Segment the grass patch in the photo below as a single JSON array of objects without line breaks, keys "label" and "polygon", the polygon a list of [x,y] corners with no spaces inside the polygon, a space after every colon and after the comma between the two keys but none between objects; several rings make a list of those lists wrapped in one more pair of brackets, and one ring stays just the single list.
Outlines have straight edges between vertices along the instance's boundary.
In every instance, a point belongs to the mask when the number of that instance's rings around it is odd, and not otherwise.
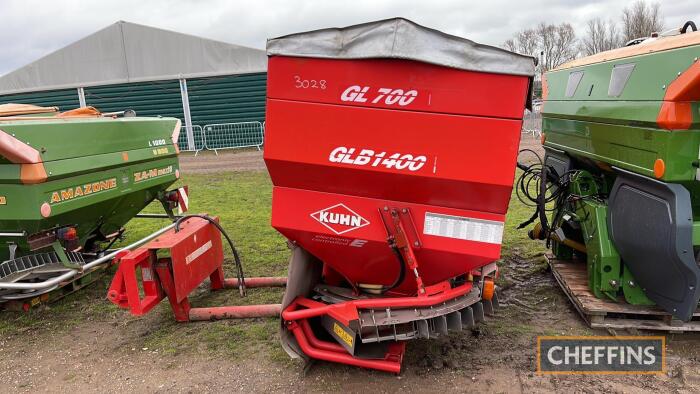
[{"label": "grass patch", "polygon": [[[20,335],[43,330],[65,330],[96,320],[115,322],[120,325],[140,325],[142,333],[133,335],[133,342],[127,346],[139,349],[146,348],[168,354],[196,351],[214,352],[232,358],[261,354],[277,363],[289,362],[278,342],[278,319],[263,319],[182,324],[174,322],[167,302],[162,302],[147,319],[150,325],[143,329],[145,318],[133,318],[125,311],[119,309],[106,300],[106,293],[113,271],[107,271],[103,278],[91,286],[46,308],[33,310],[28,313],[8,312],[0,314],[0,336]],[[223,226],[237,244],[247,276],[285,276],[289,253],[285,239],[270,226],[271,182],[267,172],[226,172],[215,174],[184,176],[178,185],[188,185],[191,191],[190,213],[207,213],[219,216]],[[513,194],[505,228],[502,258],[534,259],[544,251],[542,243],[528,239],[526,229],[516,230],[517,225],[531,217],[532,209],[521,204]],[[212,293],[203,287],[190,298],[193,306],[235,305],[280,302],[282,295],[282,289],[250,289],[248,297],[241,299],[236,291],[224,291]],[[136,219],[128,223],[125,244],[142,237],[162,227],[167,221]],[[531,334],[532,328],[505,323],[496,330]],[[233,277],[232,256],[226,245],[225,271]],[[162,212],[158,203],[147,207],[146,212]]]},{"label": "grass patch", "polygon": [[[222,225],[236,243],[244,265],[246,276],[284,276],[286,271],[289,252],[285,239],[270,226],[271,182],[266,172],[230,172],[193,176],[184,176],[178,185],[190,185],[190,213],[209,213],[220,217]],[[185,350],[202,348],[233,356],[258,352],[275,354],[270,348],[277,345],[277,319],[267,319],[190,324],[174,323],[167,301],[163,301],[154,312],[158,321],[156,329],[147,329],[144,335],[136,335],[132,347],[141,348],[161,349],[166,353],[178,353]],[[27,313],[6,311],[0,314],[0,336],[24,335],[44,330],[63,331],[94,320],[123,322],[135,319],[106,300],[106,293],[115,269],[111,269],[92,285],[53,304],[33,309]],[[283,293],[282,289],[249,289],[248,297],[242,299],[236,291],[209,292],[204,286],[191,297],[193,306],[237,305],[280,302]],[[127,226],[127,238],[120,244],[125,245],[149,234],[167,224],[166,220],[134,219]],[[224,243],[226,256],[223,270],[233,277],[233,259],[228,246]],[[144,212],[162,213],[160,203],[153,203]]]}]

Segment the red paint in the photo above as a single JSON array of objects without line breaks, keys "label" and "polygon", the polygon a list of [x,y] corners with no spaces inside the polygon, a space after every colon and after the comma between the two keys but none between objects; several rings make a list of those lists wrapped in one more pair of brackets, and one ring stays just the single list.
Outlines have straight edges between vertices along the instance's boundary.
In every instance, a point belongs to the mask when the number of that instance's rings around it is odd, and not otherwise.
[{"label": "red paint", "polygon": [[[472,282],[467,282],[463,285],[447,290],[435,295],[408,297],[391,297],[364,299],[355,300],[337,304],[325,304],[311,301],[301,297],[294,300],[282,313],[282,318],[286,321],[302,320],[329,314],[347,326],[351,320],[357,319],[357,309],[366,309],[405,308],[413,307],[418,308],[433,306],[467,294],[472,290]],[[306,309],[297,309],[301,306],[306,306]]]},{"label": "red paint", "polygon": [[[389,351],[383,360],[365,359],[355,358],[343,350],[328,350],[334,348],[334,344],[317,339],[309,329],[306,333],[299,324],[291,323],[288,327],[293,333],[297,342],[304,353],[309,356],[316,359],[383,371],[398,374],[401,369],[401,363],[405,349],[405,342],[391,344]],[[311,339],[317,346],[313,346],[310,342]]]},{"label": "red paint", "polygon": [[[466,209],[497,213],[506,213],[511,192],[520,137],[521,121],[517,120],[436,114],[421,112],[392,110],[274,100],[268,100],[267,108],[265,160],[274,185],[294,188]],[[354,148],[357,155],[363,148],[387,156],[397,153],[426,157],[426,162],[418,171],[400,170],[379,165],[373,168],[376,157],[368,165],[359,165],[330,162],[331,153],[338,147]]]},{"label": "red paint", "polygon": [[[297,58],[274,56],[269,58],[268,69],[268,98],[285,100],[370,107],[396,108],[417,111],[518,119],[522,118],[529,81],[527,77],[508,75],[471,72],[424,63],[392,59],[377,59],[353,60]],[[404,106],[386,103],[387,95],[376,103],[371,103],[378,95],[378,88],[397,89],[405,91],[415,90],[418,94],[411,103]],[[367,102],[341,101],[342,93],[352,86],[370,87],[363,96]],[[503,94],[503,92],[524,92],[521,94]],[[321,81],[325,81],[325,90],[321,85]]]},{"label": "red paint", "polygon": [[[282,313],[286,328],[292,331],[303,352],[312,358],[398,373],[405,343],[393,343],[384,360],[355,359],[340,345],[316,339],[307,319],[327,315],[346,325],[358,318],[358,309],[430,307],[471,292],[471,282],[452,289],[448,280],[488,265],[500,257],[500,242],[472,235],[482,230],[449,237],[426,229],[427,214],[491,221],[496,226],[504,222],[512,189],[522,121],[530,81],[529,77],[472,72],[412,61],[392,59],[342,60],[270,56],[269,62],[265,161],[273,183],[272,227],[323,262],[326,283],[357,288],[359,284],[390,286],[399,274],[398,260],[389,245],[394,245],[407,264],[404,282],[380,297],[329,304],[298,296]],[[401,214],[387,216],[393,210]]]},{"label": "red paint", "polygon": [[[279,187],[274,187],[273,194],[272,225],[286,237],[296,242],[353,283],[370,283],[390,285],[399,273],[395,255],[387,244],[387,234],[382,222],[379,209],[384,206],[392,206],[398,202]],[[415,252],[422,278],[426,285],[437,283],[480,267],[498,259],[500,255],[501,245],[481,242],[461,240],[423,234],[426,212],[504,222],[505,215],[416,204],[400,203],[399,207],[409,209],[412,215],[419,239],[409,235],[409,242],[419,241],[422,245]],[[341,201],[368,221],[369,225],[338,235],[325,227],[309,214],[320,209],[334,205]],[[399,290],[412,294],[416,289],[415,284],[409,275]],[[348,246],[357,240],[363,241],[361,247]],[[341,244],[332,244],[334,239]]]},{"label": "red paint", "polygon": [[[211,290],[219,290],[225,287],[238,287],[238,279],[224,279],[223,268],[223,252],[220,233],[210,222],[199,218],[192,218],[184,221],[180,227],[180,231],[170,230],[139,249],[118,256],[115,260],[119,262],[119,267],[108,291],[108,297],[110,301],[138,316],[145,314],[166,297],[169,302],[176,320],[183,322],[188,321],[236,318],[271,317],[279,316],[281,308],[278,304],[192,308],[187,297],[209,277]],[[251,287],[285,286],[286,278],[276,277],[268,278],[248,278],[245,283]],[[159,253],[171,256],[154,261]],[[140,293],[138,282],[142,282],[143,298]]]},{"label": "red paint", "polygon": [[[271,287],[285,287],[287,282],[287,277],[246,277],[244,281],[246,288]],[[238,284],[239,282],[237,278],[228,278],[224,280],[224,288],[238,288]]]},{"label": "red paint", "polygon": [[262,317],[279,317],[281,310],[281,304],[266,304],[262,305],[225,306],[221,307],[213,307],[193,308],[189,310],[189,321],[204,321],[226,319],[255,318]]},{"label": "red paint", "polygon": [[[221,238],[218,229],[204,220],[196,218],[185,220],[181,225],[179,232],[171,231],[160,236],[148,244],[148,249],[154,250],[161,249],[169,249],[172,262],[172,272],[175,288],[175,294],[177,301],[181,301],[185,298],[207,278],[221,269],[223,258],[223,252]],[[223,271],[220,276],[223,278]]]}]

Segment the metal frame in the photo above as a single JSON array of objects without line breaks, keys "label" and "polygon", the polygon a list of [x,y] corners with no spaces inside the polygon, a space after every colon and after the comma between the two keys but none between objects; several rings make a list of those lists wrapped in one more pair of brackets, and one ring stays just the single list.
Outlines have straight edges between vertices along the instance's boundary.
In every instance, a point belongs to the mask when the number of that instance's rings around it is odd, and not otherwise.
[{"label": "metal frame", "polygon": [[[188,139],[187,132],[187,125],[182,125],[180,135],[178,139],[178,148],[183,152],[195,152],[196,157],[201,151],[206,149],[206,143],[202,126],[196,125],[191,125],[192,132],[193,144],[191,149]],[[183,135],[183,131],[185,132]]]},{"label": "metal frame", "polygon": [[528,134],[532,133],[533,137],[537,137],[542,135],[542,104],[533,105],[532,110],[525,110],[525,113],[523,117],[522,132],[524,134]]},{"label": "metal frame", "polygon": [[87,106],[86,101],[84,89],[83,87],[79,87],[78,86],[77,91],[79,102],[80,107],[85,107]]},{"label": "metal frame", "polygon": [[[146,245],[121,257],[119,268],[115,275],[108,291],[108,299],[121,308],[129,309],[130,313],[137,316],[144,315],[164,299],[168,299],[176,320],[180,322],[201,321],[236,318],[271,317],[280,316],[281,304],[210,307],[192,308],[188,298],[191,292],[198,288],[203,281],[209,278],[211,290],[219,290],[227,288],[238,288],[239,283],[237,279],[225,279],[223,271],[223,251],[220,234],[217,228],[207,221],[199,218],[190,218],[182,222],[179,228],[167,232]],[[286,277],[245,278],[244,283],[245,287],[286,287]],[[157,258],[158,251],[168,250],[168,258]]]},{"label": "metal frame", "polygon": [[209,124],[204,126],[204,134],[205,146],[207,150],[213,150],[218,156],[218,150],[255,147],[260,151],[264,141],[264,124],[258,121],[253,121],[249,122],[243,122],[225,123]]},{"label": "metal frame", "polygon": [[[174,228],[175,224],[173,223],[125,247],[112,252],[82,266],[82,271],[84,272],[96,266],[110,262],[127,254],[132,250],[141,245],[161,235]],[[0,282],[0,289],[31,290],[42,290],[69,280],[80,273],[78,270],[72,270],[64,274],[42,282],[26,283],[4,283]]]},{"label": "metal frame", "polygon": [[183,78],[179,80],[181,96],[184,117],[187,137],[188,148],[192,150],[195,149],[195,145],[190,110],[188,92],[187,83],[186,79]]}]

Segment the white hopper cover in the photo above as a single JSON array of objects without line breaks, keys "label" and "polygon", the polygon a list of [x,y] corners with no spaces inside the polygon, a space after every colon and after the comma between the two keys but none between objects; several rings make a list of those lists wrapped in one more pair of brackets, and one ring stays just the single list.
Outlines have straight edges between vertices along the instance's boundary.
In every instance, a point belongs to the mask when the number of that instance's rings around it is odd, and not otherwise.
[{"label": "white hopper cover", "polygon": [[389,19],[341,28],[330,28],[288,35],[267,40],[267,56],[281,55],[286,56],[343,59],[391,58],[412,60],[471,71],[528,76],[532,77],[535,73],[535,58],[514,53],[500,48],[476,43],[470,40],[448,34],[422,26],[403,18]]}]

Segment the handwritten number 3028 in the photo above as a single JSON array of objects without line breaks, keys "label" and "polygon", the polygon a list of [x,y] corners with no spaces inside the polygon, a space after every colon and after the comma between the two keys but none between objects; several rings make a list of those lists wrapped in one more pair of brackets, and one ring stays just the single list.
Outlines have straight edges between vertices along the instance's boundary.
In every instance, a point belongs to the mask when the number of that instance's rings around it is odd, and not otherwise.
[{"label": "handwritten number 3028", "polygon": [[302,89],[308,89],[308,88],[325,90],[327,87],[327,80],[302,79],[300,76],[296,75],[294,77],[295,84],[295,88]]}]

